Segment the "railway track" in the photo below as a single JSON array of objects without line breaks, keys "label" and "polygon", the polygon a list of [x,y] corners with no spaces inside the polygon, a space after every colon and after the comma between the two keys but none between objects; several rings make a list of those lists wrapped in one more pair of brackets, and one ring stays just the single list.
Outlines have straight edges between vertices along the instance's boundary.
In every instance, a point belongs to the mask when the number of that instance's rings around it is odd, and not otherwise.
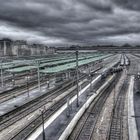
[{"label": "railway track", "polygon": [[[75,86],[73,85],[67,84],[66,86],[61,88],[58,90],[54,90],[53,93],[49,94],[47,95],[49,96],[43,97],[40,99],[39,99],[35,102],[29,105],[29,104],[24,107],[22,105],[22,107],[15,110],[11,112],[5,116],[1,117],[0,120],[1,120],[0,123],[0,131],[4,130],[4,129],[13,124],[19,120],[23,118],[29,114],[40,108],[49,102],[54,98],[58,96],[71,87]],[[72,92],[66,96],[59,101],[58,103],[54,104],[51,108],[47,110],[47,113],[44,113],[48,115],[45,117],[49,117],[47,116],[52,114],[51,113],[55,111],[66,102],[66,101],[69,96],[72,96],[77,93],[76,92]],[[20,130],[22,131],[18,134],[14,136],[17,137],[22,134],[21,133],[25,131],[27,127],[30,127],[30,125],[26,126],[23,130]],[[83,87],[89,82],[85,82],[82,84],[82,88]],[[39,122],[37,121],[41,118],[40,117],[34,120],[36,121],[34,122]],[[27,132],[31,132],[32,129],[33,132],[32,128],[30,131],[29,130],[25,133],[26,134]],[[32,127],[32,122],[31,125]],[[38,125],[40,125],[39,123]]]},{"label": "railway track", "polygon": [[128,87],[129,80],[128,76],[125,81],[126,82],[124,82],[119,94],[118,93],[117,99],[114,106],[111,117],[110,126],[108,131],[108,135],[107,139],[110,140],[123,140],[123,116],[125,101],[126,91]]},{"label": "railway track", "polygon": [[[16,87],[12,90],[7,91],[1,94],[0,97],[0,103],[2,103],[8,100],[23,94],[27,92],[27,88],[26,85],[21,85],[23,86]],[[38,84],[37,86],[37,81],[32,81],[34,82],[30,82],[28,86],[29,86],[30,90],[32,90],[36,88],[37,88]],[[42,81],[41,86],[45,85],[47,83],[44,81]]]},{"label": "railway track", "polygon": [[[26,126],[12,137],[11,136],[10,140],[20,140],[18,139],[22,140],[26,139],[35,129],[41,125],[42,121],[41,115],[40,115],[35,119],[33,120]],[[69,97],[69,98],[73,97],[76,93],[76,88],[75,90],[71,92],[67,95],[61,99],[53,105],[47,110],[46,110],[44,114],[44,118],[45,120],[47,119],[54,113],[62,106],[67,102],[67,98]],[[87,86],[88,82],[84,83],[83,82],[82,88],[85,87],[86,84]],[[61,93],[58,93],[57,91],[57,96],[61,94],[62,92],[61,90]],[[45,104],[41,105],[42,106],[46,104],[46,101]]]},{"label": "railway track", "polygon": [[[36,119],[31,122],[20,131],[17,134],[10,138],[10,140],[24,140],[28,138],[42,123],[42,117],[40,114]],[[44,116],[44,120],[47,120],[52,115],[61,107],[66,103],[68,98],[71,98],[76,95],[77,92],[76,89],[74,90],[67,95],[58,102],[52,106],[52,107],[45,111]],[[96,83],[95,88],[95,89],[102,85],[105,81],[101,81],[99,85],[99,83]],[[86,84],[85,82],[82,86],[83,89],[88,83],[89,85],[89,83],[88,81]]]},{"label": "railway track", "polygon": [[[105,102],[106,102],[106,100],[110,94],[112,90],[113,86],[113,82],[95,99],[83,116],[79,121],[79,126],[74,129],[72,133],[69,137],[68,140],[90,140],[92,139],[92,135],[94,131],[97,121],[99,117],[99,115],[103,107]],[[117,83],[118,78],[119,80],[120,75],[119,75],[116,80]],[[76,132],[75,130],[76,128]]]},{"label": "railway track", "polygon": [[[23,85],[15,87],[15,88],[8,91],[6,91],[0,94],[0,103],[2,103],[10,99],[14,98],[27,92],[27,86],[28,85],[24,84]],[[28,89],[32,90],[37,88],[38,86],[38,80],[37,82],[36,78],[34,82],[32,78],[32,81],[29,82]],[[47,84],[46,81],[46,79],[44,79],[39,82],[41,82],[41,86],[43,86]],[[70,82],[68,80],[63,83],[64,84]]]},{"label": "railway track", "polygon": [[77,83],[74,80],[74,83],[72,82],[65,83],[65,85],[56,89],[56,88],[52,90],[46,94],[43,95],[36,99],[29,102],[22,106],[18,107],[10,112],[7,113],[1,116],[0,117],[0,132],[3,128],[1,124],[5,124],[4,125],[6,128],[5,123],[9,124],[11,122],[8,122],[8,120],[12,120],[12,117],[15,121],[16,120],[16,116],[18,116],[18,118],[20,118],[19,115],[24,112],[24,114],[26,110],[28,113],[26,115],[29,113],[31,113],[31,111],[35,110],[39,107],[47,103],[48,102],[49,102],[54,98],[57,96],[58,96],[63,92],[74,86],[73,84]]}]

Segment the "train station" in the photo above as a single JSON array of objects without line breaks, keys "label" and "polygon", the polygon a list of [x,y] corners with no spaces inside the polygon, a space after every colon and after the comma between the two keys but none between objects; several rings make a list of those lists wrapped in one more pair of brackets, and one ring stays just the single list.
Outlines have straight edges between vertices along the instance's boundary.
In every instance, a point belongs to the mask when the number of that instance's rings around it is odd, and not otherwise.
[{"label": "train station", "polygon": [[0,0],[0,140],[140,140],[140,0]]},{"label": "train station", "polygon": [[53,54],[41,57],[21,57],[9,60],[4,59],[1,62],[1,66],[0,109],[0,140],[19,140],[23,139],[34,140],[63,140],[70,139],[68,140],[105,139],[116,140],[125,139],[132,139],[139,140],[139,107],[140,109],[139,100],[140,100],[139,95],[140,92],[139,87],[140,80],[139,65],[138,65],[140,54],[121,53],[112,53],[96,51],[85,51],[77,50],[61,52],[60,49]]}]

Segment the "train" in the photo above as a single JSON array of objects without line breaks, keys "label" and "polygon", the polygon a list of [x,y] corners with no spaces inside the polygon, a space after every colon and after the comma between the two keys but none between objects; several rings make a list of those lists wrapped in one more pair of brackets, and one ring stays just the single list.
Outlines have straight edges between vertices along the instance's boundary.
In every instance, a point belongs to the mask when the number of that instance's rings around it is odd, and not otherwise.
[{"label": "train", "polygon": [[120,62],[120,66],[129,66],[130,65],[130,61],[128,57],[124,54],[122,54],[121,57]]},{"label": "train", "polygon": [[112,67],[108,69],[105,69],[101,75],[102,80],[103,79],[107,77],[109,75],[113,74],[114,73],[118,73],[122,71],[123,71],[123,67],[121,66],[117,66],[119,67]]}]

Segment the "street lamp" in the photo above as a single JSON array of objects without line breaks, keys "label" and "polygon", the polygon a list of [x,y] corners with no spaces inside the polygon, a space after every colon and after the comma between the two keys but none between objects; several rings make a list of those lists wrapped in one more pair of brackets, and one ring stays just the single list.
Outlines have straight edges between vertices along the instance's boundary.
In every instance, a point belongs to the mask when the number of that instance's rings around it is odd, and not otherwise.
[{"label": "street lamp", "polygon": [[42,121],[42,131],[43,129],[42,136],[43,140],[45,140],[45,133],[44,120],[44,116],[45,110],[46,112],[45,105],[43,109],[40,109]]},{"label": "street lamp", "polygon": [[26,80],[26,84],[28,96],[29,98],[29,82],[30,76],[26,76],[25,78]]}]

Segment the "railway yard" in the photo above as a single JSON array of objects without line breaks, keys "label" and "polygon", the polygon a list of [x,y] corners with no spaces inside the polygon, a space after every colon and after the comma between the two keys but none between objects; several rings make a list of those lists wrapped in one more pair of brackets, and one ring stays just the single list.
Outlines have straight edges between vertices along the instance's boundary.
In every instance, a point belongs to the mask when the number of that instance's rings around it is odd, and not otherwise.
[{"label": "railway yard", "polygon": [[77,140],[138,140],[140,137],[140,67],[140,55],[127,53],[117,54],[94,52],[62,52],[47,56],[29,57],[23,57],[14,59],[3,59],[0,63],[1,78],[0,83],[0,140]]}]

